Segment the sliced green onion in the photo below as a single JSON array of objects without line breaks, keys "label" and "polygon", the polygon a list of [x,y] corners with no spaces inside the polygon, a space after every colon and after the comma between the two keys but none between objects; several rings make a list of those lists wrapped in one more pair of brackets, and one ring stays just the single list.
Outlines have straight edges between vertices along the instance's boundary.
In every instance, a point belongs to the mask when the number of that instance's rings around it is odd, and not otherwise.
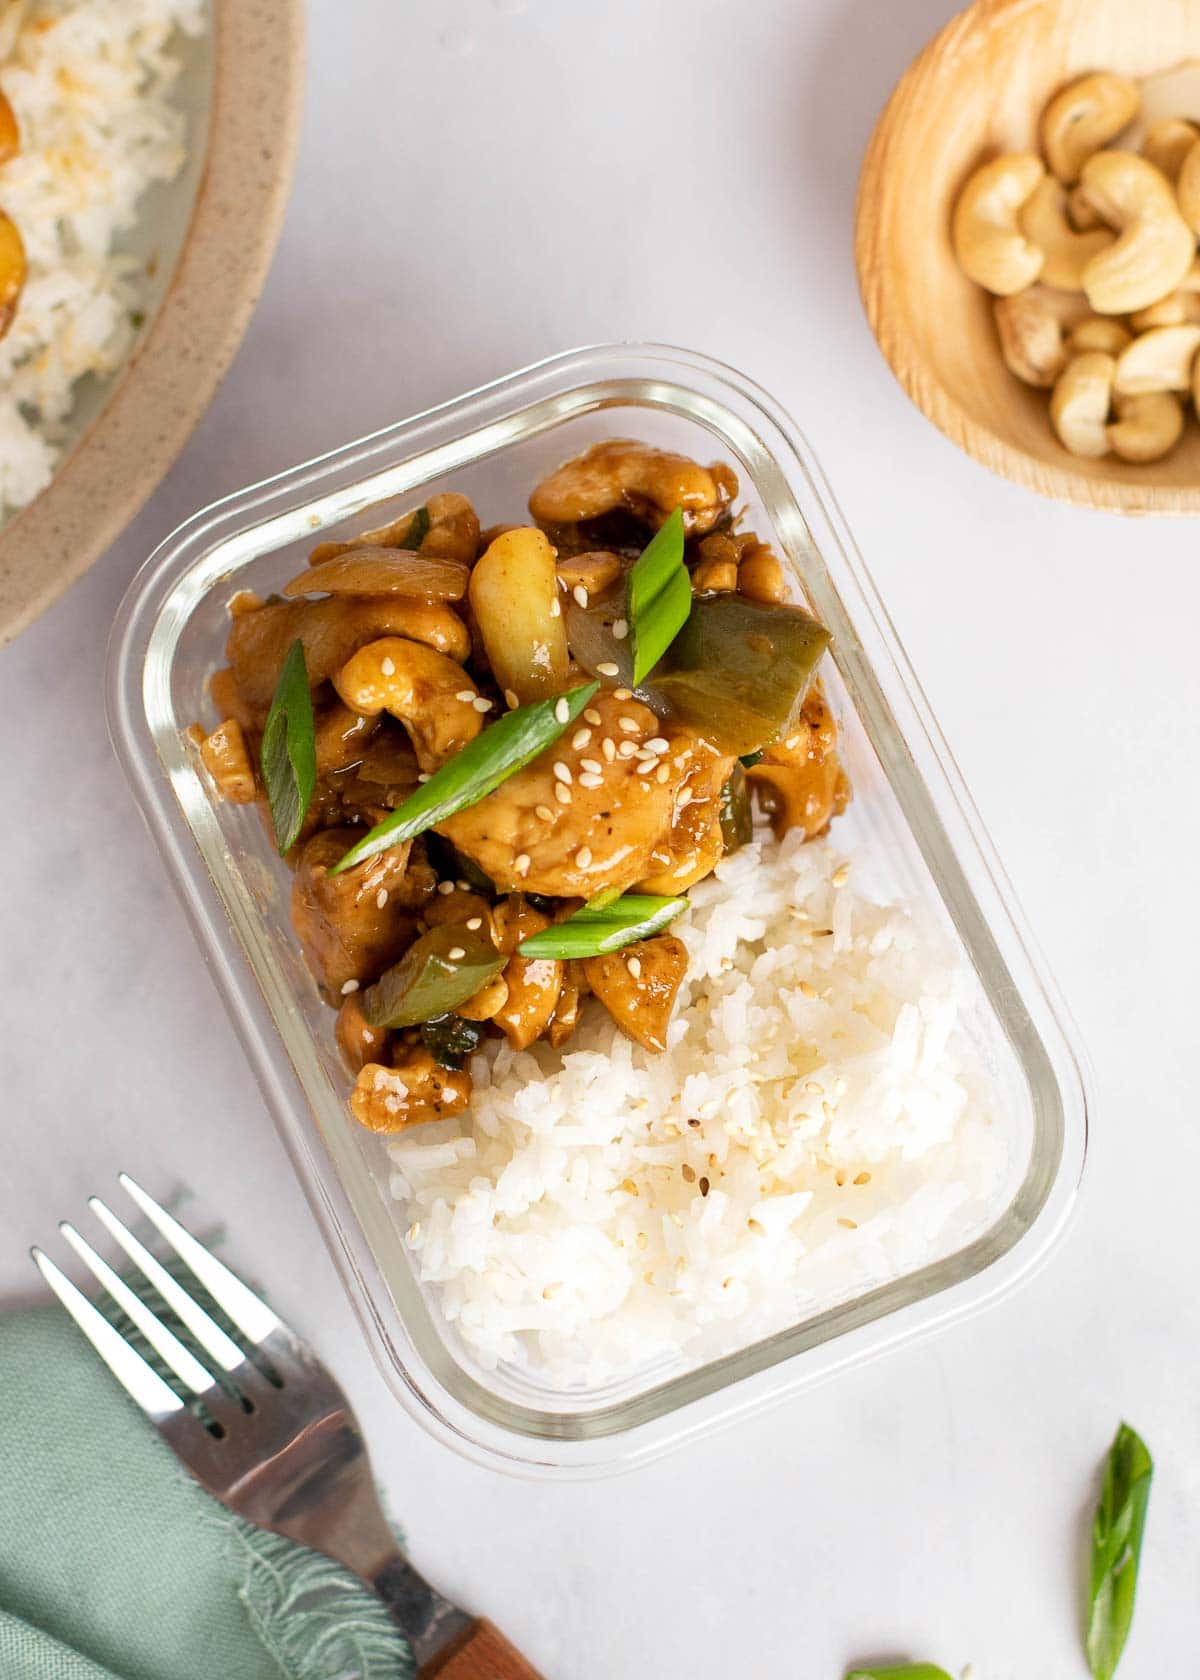
[{"label": "sliced green onion", "polygon": [[427,506],[422,506],[415,511],[404,538],[397,546],[404,550],[418,551],[431,527],[431,519]]},{"label": "sliced green onion", "polygon": [[741,756],[739,761],[744,768],[751,768],[760,762],[763,758],[764,754],[762,749],[759,749]]},{"label": "sliced green onion", "polygon": [[593,681],[561,695],[513,709],[486,729],[431,776],[405,802],[373,828],[328,871],[335,875],[379,852],[410,839],[483,799],[560,737],[594,697],[600,685]]},{"label": "sliced green onion", "polygon": [[682,510],[677,506],[630,569],[627,586],[627,613],[634,658],[632,686],[638,687],[669,647],[690,614],[692,598],[691,582],[684,564],[684,530]]},{"label": "sliced green onion", "polygon": [[952,1680],[943,1668],[927,1663],[913,1663],[881,1667],[877,1666],[854,1669],[847,1674],[846,1680]]},{"label": "sliced green onion", "polygon": [[522,957],[568,960],[610,953],[658,933],[688,906],[688,898],[627,894],[597,908],[594,900],[566,919],[520,942],[519,952]]},{"label": "sliced green onion", "polygon": [[278,851],[283,856],[296,841],[314,791],[317,775],[313,711],[303,643],[298,638],[291,646],[282,666],[262,736],[260,759]]},{"label": "sliced green onion", "polygon": [[1089,1665],[1095,1680],[1112,1680],[1132,1623],[1141,1548],[1154,1465],[1144,1442],[1132,1428],[1121,1423],[1107,1458],[1101,1495],[1093,1523],[1088,1624],[1086,1642]]}]

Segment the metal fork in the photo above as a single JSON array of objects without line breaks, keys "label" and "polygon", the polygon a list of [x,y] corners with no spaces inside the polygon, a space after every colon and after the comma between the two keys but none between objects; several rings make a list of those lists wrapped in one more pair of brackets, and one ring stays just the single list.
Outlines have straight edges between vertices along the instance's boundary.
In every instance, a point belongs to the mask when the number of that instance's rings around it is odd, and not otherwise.
[{"label": "metal fork", "polygon": [[307,1345],[254,1293],[128,1175],[120,1174],[121,1185],[249,1346],[244,1350],[99,1197],[87,1205],[207,1357],[202,1361],[69,1222],[59,1230],[109,1296],[193,1399],[187,1403],[39,1247],[30,1252],[47,1283],[125,1389],[203,1488],[241,1517],[338,1560],[370,1585],[411,1640],[423,1680],[438,1675],[443,1680],[538,1680],[535,1672],[489,1622],[473,1619],[433,1590],[401,1553],[378,1502],[365,1445],[353,1411],[336,1382]]}]

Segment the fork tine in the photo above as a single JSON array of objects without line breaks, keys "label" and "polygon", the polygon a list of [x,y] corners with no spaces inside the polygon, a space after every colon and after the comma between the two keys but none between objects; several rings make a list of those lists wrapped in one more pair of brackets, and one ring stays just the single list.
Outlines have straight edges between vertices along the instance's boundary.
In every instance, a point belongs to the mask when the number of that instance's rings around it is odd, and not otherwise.
[{"label": "fork tine", "polygon": [[180,1380],[195,1394],[205,1393],[213,1387],[213,1378],[176,1336],[133,1291],[69,1222],[62,1222],[59,1227],[64,1237],[121,1309]]},{"label": "fork tine", "polygon": [[271,1333],[286,1328],[269,1307],[219,1260],[205,1249],[194,1237],[127,1174],[120,1173],[119,1181],[145,1214],[231,1320],[252,1344],[261,1344]]},{"label": "fork tine", "polygon": [[246,1364],[246,1355],[201,1305],[192,1298],[181,1285],[100,1198],[92,1197],[87,1204],[125,1252],[212,1358],[227,1372],[233,1372]]},{"label": "fork tine", "polygon": [[136,1404],[155,1421],[184,1410],[184,1403],[134,1349],[129,1346],[114,1327],[43,1251],[34,1246],[30,1252],[44,1279],[80,1329]]}]

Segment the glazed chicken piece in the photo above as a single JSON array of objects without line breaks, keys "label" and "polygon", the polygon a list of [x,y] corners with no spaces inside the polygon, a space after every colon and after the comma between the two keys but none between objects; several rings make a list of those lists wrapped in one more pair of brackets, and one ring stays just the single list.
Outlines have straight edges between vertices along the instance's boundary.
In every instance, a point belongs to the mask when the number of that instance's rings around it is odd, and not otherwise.
[{"label": "glazed chicken piece", "polygon": [[328,871],[361,836],[361,830],[327,828],[313,836],[302,849],[292,890],[291,913],[294,928],[313,974],[335,999],[351,981],[357,986],[372,982],[412,942],[417,910],[433,892],[436,879],[415,842],[387,850],[336,876]]},{"label": "glazed chicken piece", "polygon": [[760,762],[746,770],[748,780],[771,818],[773,829],[780,839],[789,828],[801,827],[809,839],[823,832],[834,818],[845,810],[852,792],[836,751],[837,727],[820,682],[814,680],[803,703],[797,725],[784,740],[766,749]]},{"label": "glazed chicken piece", "polygon": [[667,896],[678,895],[712,872],[725,850],[721,821],[721,793],[736,760],[720,753],[681,726],[676,732],[676,738],[691,737],[690,762],[676,797],[671,824],[654,848],[651,859],[654,870],[639,883],[639,892]]},{"label": "glazed chicken piece", "polygon": [[668,934],[644,940],[622,951],[586,959],[583,965],[590,988],[605,1007],[623,1033],[648,1050],[659,1052],[665,1049],[667,1028],[677,993],[687,968],[687,949],[679,938]]},{"label": "glazed chicken piece", "polygon": [[550,919],[528,904],[520,893],[505,898],[494,909],[496,945],[510,957],[501,976],[506,986],[506,998],[492,1018],[502,1028],[513,1049],[525,1049],[545,1032],[554,1015],[563,985],[564,965],[562,961],[543,958],[523,958],[518,954],[520,941],[550,926]]},{"label": "glazed chicken piece", "polygon": [[603,691],[558,741],[484,799],[439,824],[439,831],[483,870],[501,891],[528,891],[550,896],[592,898],[602,889],[630,887],[649,871],[656,847],[670,829],[678,794],[692,768],[698,745],[690,733],[666,727],[648,708],[632,698],[617,699],[618,691]]}]

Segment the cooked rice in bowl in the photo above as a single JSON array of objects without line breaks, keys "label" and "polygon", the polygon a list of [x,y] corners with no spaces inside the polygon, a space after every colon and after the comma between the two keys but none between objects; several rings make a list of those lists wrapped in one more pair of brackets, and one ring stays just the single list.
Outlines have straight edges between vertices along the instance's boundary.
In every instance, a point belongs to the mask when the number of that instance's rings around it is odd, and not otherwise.
[{"label": "cooked rice in bowl", "polygon": [[178,51],[181,38],[201,33],[207,16],[204,0],[12,0],[0,10],[0,85],[13,107],[20,127],[20,152],[0,168],[0,205],[16,224],[25,248],[27,271],[12,327],[0,341],[0,378],[6,393],[0,408],[0,518],[24,506],[46,487],[68,439],[68,421],[83,377],[108,377],[124,363],[133,347],[150,284],[144,261],[123,248],[149,186],[175,179],[187,158],[185,117],[173,101],[183,62]]},{"label": "cooked rice in bowl", "polygon": [[618,1379],[661,1359],[693,1365],[751,1342],[961,1249],[996,1219],[1012,1183],[1018,1140],[998,1121],[983,1051],[969,1030],[979,984],[944,932],[900,904],[867,896],[842,852],[793,832],[778,844],[764,831],[691,891],[691,908],[673,927],[688,946],[689,964],[664,1055],[645,1053],[597,1009],[558,1053],[542,1042],[522,1053],[493,1042],[478,1059],[471,1121],[417,1126],[390,1144],[392,1192],[403,1204],[416,1271],[480,1365],[512,1364],[556,1388]]}]

